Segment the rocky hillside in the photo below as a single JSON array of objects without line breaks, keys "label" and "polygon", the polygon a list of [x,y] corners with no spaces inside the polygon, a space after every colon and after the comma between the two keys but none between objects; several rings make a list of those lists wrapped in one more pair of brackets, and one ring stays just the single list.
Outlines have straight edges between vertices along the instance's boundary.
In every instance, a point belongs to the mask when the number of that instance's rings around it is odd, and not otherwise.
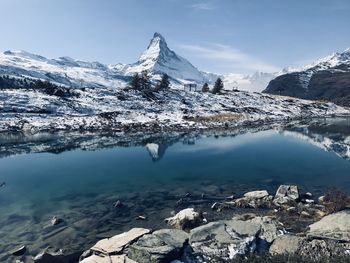
[{"label": "rocky hillside", "polygon": [[264,122],[287,120],[298,118],[340,115],[349,115],[350,111],[331,103],[323,103],[257,93],[228,91],[220,94],[171,90],[157,91],[118,90],[112,89],[76,89],[66,97],[55,93],[55,88],[48,88],[49,93],[44,89],[3,89],[0,93],[0,131],[28,131],[32,132],[53,130],[111,130],[134,131],[159,130],[204,129],[216,127],[235,127],[259,121]]},{"label": "rocky hillside", "polygon": [[264,91],[265,93],[289,96],[313,100],[324,100],[331,101],[344,106],[350,106],[350,48],[341,53],[338,53],[320,60],[300,71],[288,73],[280,76],[272,80]]}]

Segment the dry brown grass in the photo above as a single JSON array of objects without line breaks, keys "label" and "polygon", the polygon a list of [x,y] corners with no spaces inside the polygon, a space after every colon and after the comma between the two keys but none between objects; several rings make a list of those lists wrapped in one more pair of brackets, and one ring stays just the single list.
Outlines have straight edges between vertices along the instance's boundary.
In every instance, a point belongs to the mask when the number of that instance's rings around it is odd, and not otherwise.
[{"label": "dry brown grass", "polygon": [[242,114],[234,113],[218,113],[220,114],[216,114],[208,116],[199,116],[191,118],[190,119],[191,121],[207,123],[208,122],[218,122],[218,123],[234,121],[240,120],[244,117],[243,116]]},{"label": "dry brown grass", "polygon": [[329,190],[325,196],[324,199],[324,204],[326,208],[326,210],[329,214],[337,212],[349,207],[350,205],[350,198],[348,194],[344,192],[337,188],[332,188],[334,189]]}]

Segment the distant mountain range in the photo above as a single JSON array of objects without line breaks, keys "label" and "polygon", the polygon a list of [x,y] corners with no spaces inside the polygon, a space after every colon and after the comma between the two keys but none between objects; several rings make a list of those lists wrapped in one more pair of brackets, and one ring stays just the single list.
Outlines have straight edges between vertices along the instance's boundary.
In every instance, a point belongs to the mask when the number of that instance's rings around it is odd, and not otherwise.
[{"label": "distant mountain range", "polygon": [[334,54],[321,59],[310,65],[299,69],[289,69],[289,71],[277,77],[271,81],[263,92],[273,94],[282,95],[315,100],[328,100],[344,106],[350,106],[350,48],[343,52]]},{"label": "distant mountain range", "polygon": [[167,73],[174,84],[193,82],[200,83],[213,82],[219,75],[201,72],[188,61],[169,49],[165,40],[159,33],[155,33],[148,47],[143,53],[137,62],[132,64],[119,64],[107,65],[97,62],[87,62],[73,59],[69,57],[61,57],[57,59],[50,59],[23,51],[6,51],[0,55],[0,75],[8,75],[12,77],[22,77],[47,80],[56,84],[63,85],[69,87],[123,87],[134,73],[139,73],[146,70],[151,74],[154,79],[159,78],[160,74]]},{"label": "distant mountain range", "polygon": [[57,59],[50,59],[23,51],[6,51],[0,54],[0,76],[4,75],[17,78],[25,78],[46,80],[58,85],[73,88],[86,87],[91,88],[121,88],[126,86],[132,75],[147,70],[154,81],[160,79],[160,75],[166,73],[170,78],[174,88],[180,88],[185,83],[193,82],[201,85],[206,82],[212,85],[219,76],[223,79],[226,89],[236,89],[262,92],[280,95],[284,95],[307,99],[314,99],[329,100],[342,105],[350,106],[350,49],[340,53],[333,54],[310,65],[299,68],[286,68],[279,72],[271,73],[257,72],[251,75],[233,74],[223,75],[201,71],[194,66],[187,60],[177,54],[169,48],[163,36],[159,33],[155,33],[148,46],[136,63],[128,64],[116,64],[108,65],[97,62],[87,62],[73,59],[69,57],[61,57]]},{"label": "distant mountain range", "polygon": [[139,73],[146,70],[151,74],[153,79],[159,79],[161,74],[165,73],[169,75],[174,86],[190,82],[194,82],[200,84],[208,83],[212,85],[219,76],[224,80],[226,88],[230,89],[235,88],[253,91],[261,91],[266,87],[269,81],[276,77],[279,73],[265,73],[257,72],[252,75],[233,74],[223,75],[201,71],[194,66],[187,60],[177,54],[169,48],[163,36],[159,33],[155,33],[147,48],[142,54],[136,63],[128,64],[117,64],[107,65],[97,62],[87,62],[78,60],[68,57],[61,57],[57,59],[50,59],[24,51],[6,51],[0,54],[0,75],[8,75],[12,77],[22,77],[45,80],[52,82],[56,84],[74,88],[81,87],[123,87],[134,73]]}]

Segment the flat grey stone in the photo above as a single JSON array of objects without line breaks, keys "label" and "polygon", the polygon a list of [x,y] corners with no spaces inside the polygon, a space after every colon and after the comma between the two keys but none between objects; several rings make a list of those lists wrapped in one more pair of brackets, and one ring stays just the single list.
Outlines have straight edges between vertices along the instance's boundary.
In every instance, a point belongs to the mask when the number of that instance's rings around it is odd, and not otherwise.
[{"label": "flat grey stone", "polygon": [[181,230],[173,229],[164,229],[153,232],[155,233],[145,235],[142,237],[128,248],[128,257],[140,263],[148,263],[169,262],[173,260],[180,259],[184,251],[184,247],[188,241],[189,235],[185,232]]}]

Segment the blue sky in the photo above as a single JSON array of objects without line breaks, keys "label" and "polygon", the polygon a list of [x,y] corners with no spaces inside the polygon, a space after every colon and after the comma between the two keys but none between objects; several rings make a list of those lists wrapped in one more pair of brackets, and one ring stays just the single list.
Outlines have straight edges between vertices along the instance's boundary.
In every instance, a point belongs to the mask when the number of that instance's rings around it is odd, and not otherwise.
[{"label": "blue sky", "polygon": [[160,32],[166,39],[170,48],[189,60],[200,69],[220,73],[249,73],[258,70],[270,72],[289,66],[302,65],[329,54],[350,47],[350,0],[344,0],[170,0],[0,0],[0,50],[24,50],[49,57],[70,56],[78,59],[108,63],[128,63],[135,62],[146,47],[154,32]]}]

